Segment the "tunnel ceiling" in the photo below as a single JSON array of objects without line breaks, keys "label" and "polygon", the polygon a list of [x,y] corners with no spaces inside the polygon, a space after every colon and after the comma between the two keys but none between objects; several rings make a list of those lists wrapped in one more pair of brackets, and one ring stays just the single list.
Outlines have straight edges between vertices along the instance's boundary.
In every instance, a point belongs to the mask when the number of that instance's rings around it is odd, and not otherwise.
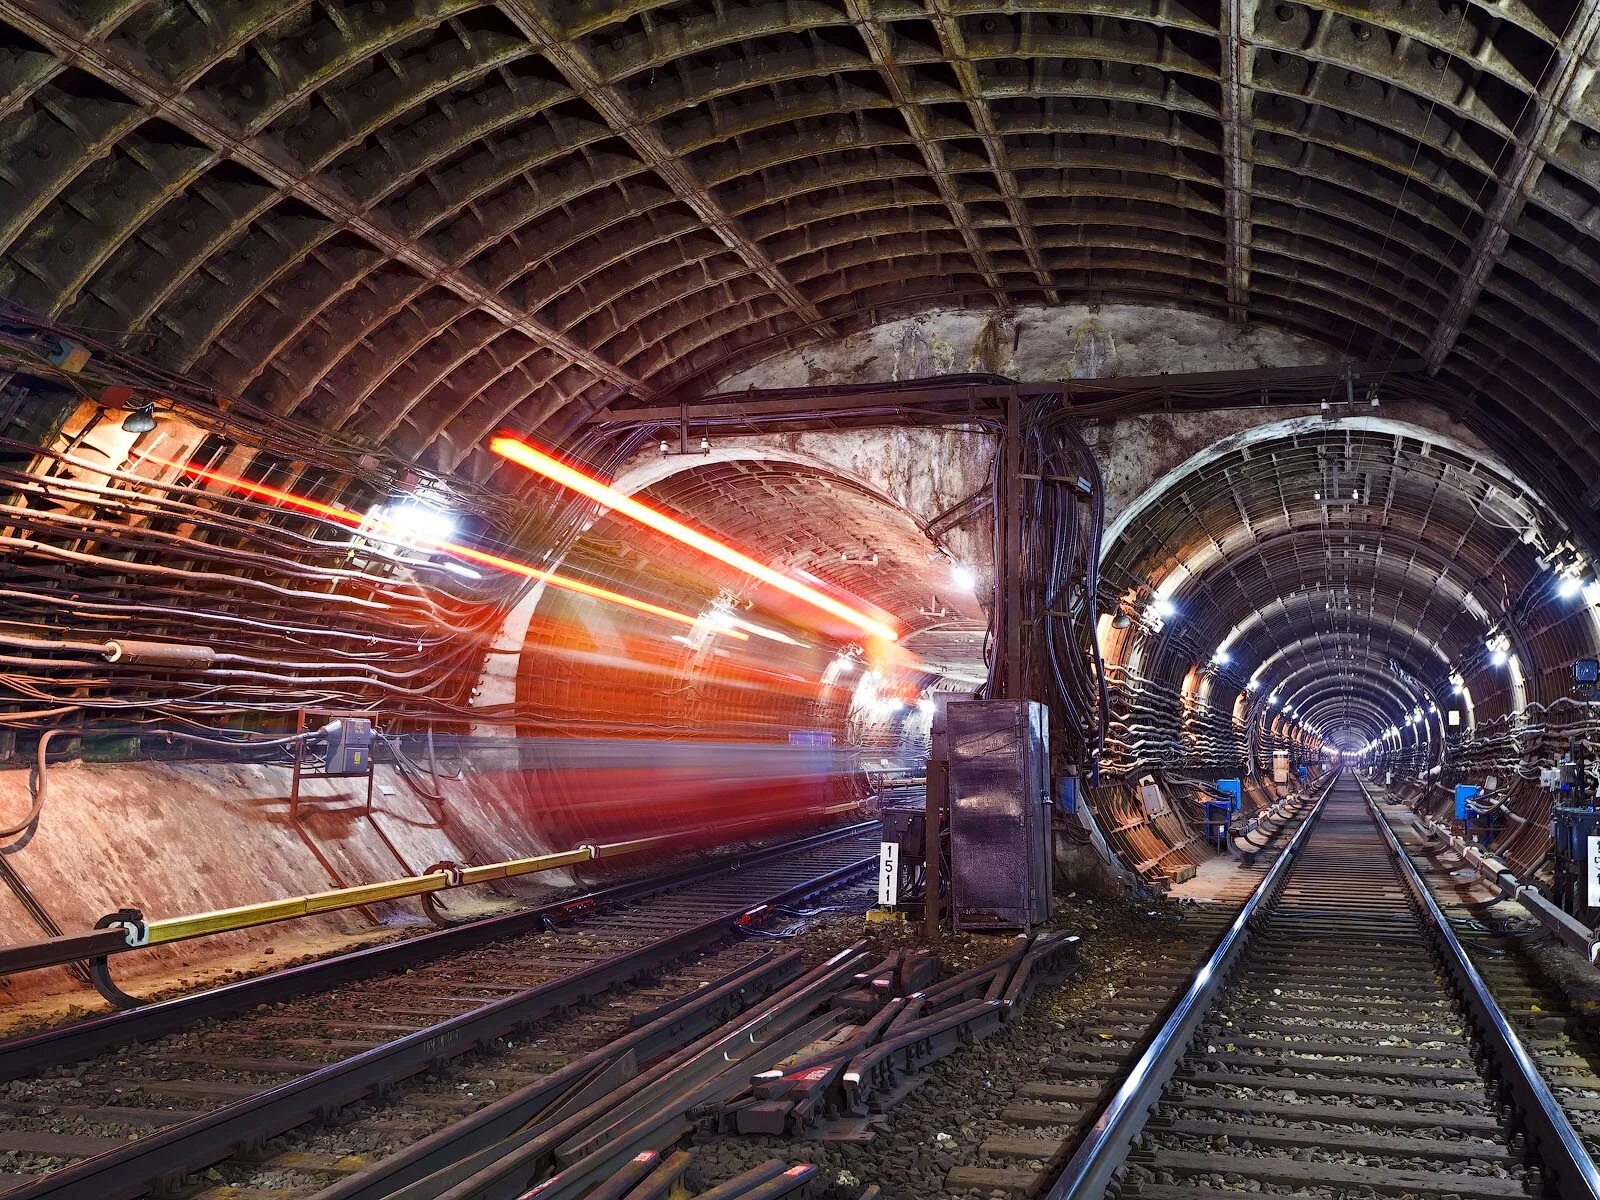
[{"label": "tunnel ceiling", "polygon": [[1296,328],[1359,356],[1421,356],[1542,453],[1568,456],[1578,477],[1600,478],[1595,409],[1600,124],[1590,92],[1595,10],[1557,0],[1340,6],[1197,0],[1101,0],[1093,5],[1008,7],[943,0],[791,0],[787,3],[265,2],[258,0],[0,0],[0,293],[67,324],[93,330],[272,410],[380,439],[430,465],[454,468],[503,420],[552,431],[599,404],[664,396],[737,364],[933,304],[1139,300]]},{"label": "tunnel ceiling", "polygon": [[1170,595],[1177,611],[1161,625],[1138,667],[1148,676],[1175,685],[1191,671],[1217,676],[1216,693],[1229,704],[1249,680],[1307,722],[1334,732],[1354,726],[1367,735],[1429,702],[1453,703],[1452,675],[1466,682],[1484,714],[1510,709],[1513,669],[1491,661],[1488,640],[1502,635],[1532,698],[1564,695],[1572,659],[1586,653],[1594,635],[1588,605],[1558,597],[1556,567],[1571,553],[1559,525],[1517,481],[1480,457],[1408,434],[1332,427],[1236,447],[1177,477],[1136,516],[1107,552],[1103,587],[1143,613],[1154,593]]}]

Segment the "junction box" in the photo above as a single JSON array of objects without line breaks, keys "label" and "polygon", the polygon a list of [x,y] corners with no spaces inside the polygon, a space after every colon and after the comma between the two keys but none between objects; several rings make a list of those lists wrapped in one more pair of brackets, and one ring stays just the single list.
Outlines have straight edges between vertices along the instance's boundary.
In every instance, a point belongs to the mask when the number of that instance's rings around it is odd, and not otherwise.
[{"label": "junction box", "polygon": [[1028,929],[1048,918],[1052,905],[1051,803],[1047,711],[1041,702],[1015,699],[949,702],[946,709],[951,890],[955,930]]},{"label": "junction box", "polygon": [[358,777],[371,775],[371,749],[373,737],[373,725],[370,719],[354,717],[342,717],[330,723],[326,730],[325,773],[331,777]]},{"label": "junction box", "polygon": [[1595,916],[1600,909],[1600,809],[1557,807],[1552,811],[1553,853],[1555,866],[1554,901],[1561,909],[1585,924],[1593,925]]}]

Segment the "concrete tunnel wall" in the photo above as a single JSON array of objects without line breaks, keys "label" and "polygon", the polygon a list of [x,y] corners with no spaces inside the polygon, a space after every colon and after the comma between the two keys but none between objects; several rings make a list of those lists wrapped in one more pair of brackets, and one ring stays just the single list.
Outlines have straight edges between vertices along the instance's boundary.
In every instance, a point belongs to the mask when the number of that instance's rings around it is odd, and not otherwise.
[{"label": "concrete tunnel wall", "polygon": [[[106,913],[133,903],[152,916],[179,915],[321,890],[337,884],[287,820],[288,769],[266,766],[71,763],[50,767],[50,796],[37,837],[7,861],[66,931],[87,928]],[[883,380],[981,369],[1036,380],[1327,362],[1329,350],[1270,327],[1244,329],[1174,310],[1107,305],[1101,308],[1021,309],[1006,315],[944,309],[778,358],[719,382],[719,387],[757,387]],[[346,884],[390,878],[403,871],[385,836],[411,870],[441,859],[484,861],[549,850],[522,790],[472,775],[440,784],[450,803],[444,823],[398,779],[380,767],[373,820],[351,816],[360,801],[347,784],[307,781],[307,831]],[[897,429],[718,440],[711,459],[775,459],[824,467],[876,490],[924,523],[983,485],[992,448],[984,435],[958,430]],[[123,958],[115,971],[135,991],[162,977],[200,979],[347,944],[375,931],[360,910],[204,940]],[[100,1001],[61,970],[0,980],[9,1013],[26,1018],[36,1002],[58,994],[92,1007]],[[12,942],[33,941],[43,933],[8,890],[0,889],[0,936]],[[1140,478],[1111,452],[1131,444],[1124,433],[1102,432],[1102,458],[1113,484],[1131,495]],[[973,529],[951,531],[946,544],[987,574],[987,530],[977,521]],[[666,460],[647,453],[623,477],[628,486],[644,487],[668,470],[696,465],[704,459]],[[0,813],[27,811],[27,770],[0,771]],[[501,643],[517,647],[538,597],[534,592],[507,621]],[[374,907],[377,920],[409,925],[422,919],[414,904]],[[492,703],[508,660],[490,657],[482,702]],[[1155,425],[1143,435],[1153,445],[1177,444]],[[509,903],[480,888],[465,904]],[[1181,441],[1214,436],[1203,422]],[[531,881],[517,886],[527,895],[543,890]]]}]

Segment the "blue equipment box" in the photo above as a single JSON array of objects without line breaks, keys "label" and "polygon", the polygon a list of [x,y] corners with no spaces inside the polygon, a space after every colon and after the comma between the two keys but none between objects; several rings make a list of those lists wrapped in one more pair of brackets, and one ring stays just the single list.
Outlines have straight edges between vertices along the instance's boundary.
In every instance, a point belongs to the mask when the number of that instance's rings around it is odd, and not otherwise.
[{"label": "blue equipment box", "polygon": [[1455,819],[1464,821],[1470,818],[1471,813],[1469,802],[1481,795],[1483,789],[1479,786],[1458,784],[1455,788]]},{"label": "blue equipment box", "polygon": [[1068,814],[1076,814],[1078,791],[1078,777],[1074,775],[1061,776],[1057,781],[1057,803],[1061,812]]},{"label": "blue equipment box", "polygon": [[1242,808],[1242,784],[1240,779],[1219,779],[1216,786],[1218,793],[1231,797],[1232,812],[1239,812]]}]

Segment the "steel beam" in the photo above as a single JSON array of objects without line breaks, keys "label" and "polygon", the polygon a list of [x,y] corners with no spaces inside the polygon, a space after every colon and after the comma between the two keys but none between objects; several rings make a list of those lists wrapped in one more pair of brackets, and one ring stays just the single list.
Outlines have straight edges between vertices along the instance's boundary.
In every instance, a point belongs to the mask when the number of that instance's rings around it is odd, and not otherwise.
[{"label": "steel beam", "polygon": [[[1114,415],[1099,409],[1126,404],[1129,413],[1171,406],[1170,398],[1188,391],[1209,395],[1184,406],[1199,411],[1235,407],[1315,406],[1324,392],[1343,398],[1348,381],[1400,381],[1421,371],[1422,360],[1407,358],[1388,363],[1360,363],[1043,382],[1013,382],[990,378],[974,382],[939,382],[810,389],[760,389],[714,394],[675,405],[600,409],[586,417],[585,424],[607,425],[677,423],[686,418],[692,428],[719,423],[750,425],[787,418],[846,416],[870,411],[944,406],[963,409],[959,415],[998,415],[1008,395],[1026,398],[1061,393],[1084,417]],[[1310,393],[1272,397],[1273,389],[1302,388]]]},{"label": "steel beam", "polygon": [[1004,551],[1000,561],[1002,587],[997,589],[1002,599],[1002,621],[997,643],[1003,654],[1005,697],[1009,699],[1035,699],[1025,694],[1029,681],[1024,672],[1024,624],[1022,590],[1023,558],[1022,510],[1024,495],[1022,475],[1024,463],[1021,401],[1014,389],[1005,401],[1000,470],[1001,525],[1004,541]]},{"label": "steel beam", "polygon": [[109,47],[84,39],[53,8],[47,16],[15,0],[0,0],[0,18],[41,43],[62,60],[126,93],[154,117],[165,120],[212,148],[219,155],[255,172],[284,195],[299,200],[391,257],[548,349],[623,390],[645,397],[653,393],[645,384],[607,360],[507,302],[460,267],[438,257],[414,239],[376,223],[328,184],[281,160],[281,152],[269,142],[229,128],[200,107],[180,88],[172,88],[154,72],[141,69]]},{"label": "steel beam", "polygon": [[1244,32],[1254,18],[1255,0],[1222,0],[1219,19],[1221,104],[1226,235],[1226,261],[1229,319],[1239,324],[1247,320],[1251,263],[1251,205],[1253,168],[1252,71],[1254,49]]},{"label": "steel beam", "polygon": [[1593,53],[1600,24],[1600,0],[1583,0],[1573,15],[1532,100],[1532,108],[1526,117],[1527,132],[1517,134],[1510,160],[1471,249],[1467,265],[1425,353],[1429,369],[1437,372],[1454,348],[1504,250],[1555,144],[1591,85],[1596,71],[1587,62]]},{"label": "steel beam", "polygon": [[569,84],[640,157],[725,245],[735,252],[801,321],[809,325],[828,323],[825,317],[765,252],[719,204],[707,188],[618,89],[612,85],[588,53],[569,38],[544,8],[524,0],[504,0],[499,9],[526,35]]},{"label": "steel beam", "polygon": [[1040,286],[1052,305],[1062,301],[1043,257],[1035,226],[1029,215],[1007,155],[1003,140],[983,91],[981,81],[960,28],[958,15],[947,6],[947,0],[930,0],[927,14],[937,33],[941,49],[958,81],[963,98],[986,150],[993,174],[1004,198],[1009,215]]},{"label": "steel beam", "polygon": [[942,148],[925,115],[923,107],[904,84],[888,35],[869,0],[846,0],[847,11],[856,23],[862,38],[927,167],[930,176],[949,212],[953,224],[960,233],[976,266],[994,295],[995,303],[1001,307],[1007,303],[1002,282],[961,197],[957,180],[950,170]]}]

